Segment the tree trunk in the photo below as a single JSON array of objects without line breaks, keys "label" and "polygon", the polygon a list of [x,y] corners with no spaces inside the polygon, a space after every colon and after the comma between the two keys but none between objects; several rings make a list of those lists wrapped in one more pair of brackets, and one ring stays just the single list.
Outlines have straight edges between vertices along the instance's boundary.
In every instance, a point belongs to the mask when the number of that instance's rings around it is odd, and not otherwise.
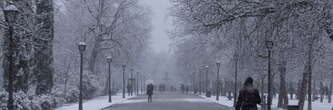
[{"label": "tree trunk", "polygon": [[308,92],[310,95],[308,98],[308,110],[311,110],[312,106],[311,108],[312,101],[311,100],[311,81],[310,81],[312,70],[312,61],[313,55],[312,57],[313,47],[313,39],[311,39],[310,41],[309,39],[308,50],[306,54],[307,56],[307,61],[304,68],[303,78],[302,79],[299,97],[299,103],[298,101],[299,109],[297,110],[302,110],[304,109],[304,105],[306,94],[306,90],[309,89]]},{"label": "tree trunk", "polygon": [[308,85],[308,110],[312,110],[312,66],[310,63],[309,72],[309,77],[308,82],[309,80]]},{"label": "tree trunk", "polygon": [[96,63],[98,59],[98,54],[99,56],[102,40],[104,31],[103,31],[104,29],[102,28],[104,28],[102,23],[103,15],[105,11],[104,7],[105,5],[105,0],[100,0],[98,1],[99,5],[96,19],[97,32],[94,40],[93,45],[91,56],[89,58],[89,62],[88,69],[94,74],[96,74]]},{"label": "tree trunk", "polygon": [[279,66],[280,78],[280,88],[279,92],[278,107],[286,108],[288,103],[288,97],[287,93],[288,94],[286,86],[286,68],[287,62],[285,61],[281,61],[283,62],[279,65],[280,67]]},{"label": "tree trunk", "polygon": [[53,0],[44,0],[37,2],[36,6],[38,15],[44,15],[37,18],[37,23],[41,26],[40,31],[40,35],[34,37],[35,48],[34,59],[35,57],[34,62],[36,66],[33,70],[33,71],[36,76],[37,83],[36,92],[37,95],[45,94],[50,93],[53,86],[53,75],[54,71],[52,66],[53,62],[53,48],[54,28],[54,22],[53,13],[54,15],[53,6]]},{"label": "tree trunk", "polygon": [[265,93],[264,90],[265,89],[264,86],[264,82],[265,78],[263,76],[261,79],[261,94],[262,102],[265,102],[264,93]]},{"label": "tree trunk", "polygon": [[280,107],[281,109],[281,107],[285,108],[288,103],[287,89],[286,86],[286,70],[287,62],[283,59],[285,58],[283,56],[282,59],[283,60],[285,61],[282,61],[281,62],[279,66],[280,78],[280,86],[278,103],[278,107]]},{"label": "tree trunk", "polygon": [[[308,74],[306,70],[303,74],[303,76],[298,92],[299,92],[297,96],[298,101],[299,99],[298,106],[299,104],[299,109],[297,110],[303,110],[304,106],[304,103],[306,94],[307,86],[306,87],[308,80],[307,82],[308,76]],[[305,69],[308,68],[306,65]]]},{"label": "tree trunk", "polygon": [[312,94],[312,100],[315,101],[317,96],[318,91],[317,88],[316,81],[314,79],[313,86],[313,94],[312,92],[313,96]]},{"label": "tree trunk", "polygon": [[221,81],[221,85],[220,89],[221,93],[221,96],[227,96],[226,93],[226,83],[223,79],[223,81]]},{"label": "tree trunk", "polygon": [[64,90],[63,97],[66,98],[67,94],[67,88],[68,82],[69,72],[71,68],[70,62],[67,67],[65,74],[64,72],[65,76],[64,79],[65,77],[64,82]]},{"label": "tree trunk", "polygon": [[324,94],[324,86],[322,80],[320,83],[320,102],[322,103],[323,102]]},{"label": "tree trunk", "polygon": [[329,89],[328,93],[329,91],[328,96],[328,103],[331,103],[332,99],[332,91],[333,83],[331,79]]},{"label": "tree trunk", "polygon": [[[301,87],[302,83],[301,82],[303,81],[299,80],[297,83],[296,97],[296,98],[298,101],[300,96],[301,90],[301,89],[302,85]],[[303,89],[306,90],[306,88]]]},{"label": "tree trunk", "polygon": [[290,99],[293,100],[294,96],[294,94],[295,90],[292,82],[289,82],[289,88],[288,86],[289,90],[288,90],[290,94]]},{"label": "tree trunk", "polygon": [[91,55],[89,58],[89,61],[88,68],[90,71],[90,73],[91,71],[94,75],[96,71],[95,72],[96,66],[95,67],[96,63],[96,60],[97,62],[100,46],[100,42],[99,38],[95,38],[95,40]]}]

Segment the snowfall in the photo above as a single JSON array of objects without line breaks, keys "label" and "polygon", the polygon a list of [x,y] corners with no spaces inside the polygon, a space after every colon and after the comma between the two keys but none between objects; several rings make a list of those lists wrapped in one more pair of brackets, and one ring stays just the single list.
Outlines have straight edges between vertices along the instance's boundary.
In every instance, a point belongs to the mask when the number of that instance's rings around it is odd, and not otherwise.
[{"label": "snowfall", "polygon": [[[112,105],[117,104],[134,103],[143,102],[146,100],[127,100],[136,96],[126,96],[126,98],[122,98],[122,94],[119,93],[119,94],[112,96],[112,103],[109,103],[108,100],[108,96],[102,96],[89,100],[83,102],[83,108],[86,110],[102,110],[106,108],[112,107]],[[218,104],[226,106],[230,108],[230,110],[233,110],[233,100],[229,100],[227,97],[221,96],[219,101],[216,101],[216,96],[213,96],[208,98],[202,95],[199,96],[203,98],[201,99],[182,99],[180,100],[191,102],[211,102],[218,103]],[[332,110],[333,103],[328,103],[327,100],[323,100],[325,101],[322,103],[318,100],[312,103],[313,110]],[[77,110],[78,108],[78,103],[74,103],[76,104],[68,104],[58,108],[55,109],[57,110]],[[281,109],[277,109],[277,98],[274,98],[272,104],[273,110],[283,110]],[[297,105],[298,101],[296,100],[289,100],[289,105]],[[307,102],[305,102],[305,110],[307,109]]]}]

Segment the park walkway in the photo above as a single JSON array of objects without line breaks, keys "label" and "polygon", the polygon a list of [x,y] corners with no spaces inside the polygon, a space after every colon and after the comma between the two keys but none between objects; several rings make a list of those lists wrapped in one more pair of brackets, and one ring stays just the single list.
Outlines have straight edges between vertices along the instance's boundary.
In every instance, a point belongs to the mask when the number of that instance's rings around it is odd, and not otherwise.
[{"label": "park walkway", "polygon": [[128,103],[115,104],[105,109],[106,110],[231,110],[231,109],[225,106],[212,102],[210,102],[198,96],[181,94],[179,93],[157,93],[153,98],[153,103],[147,103],[146,101],[146,97],[144,96],[139,96],[134,98],[130,98],[130,99],[126,101]]}]

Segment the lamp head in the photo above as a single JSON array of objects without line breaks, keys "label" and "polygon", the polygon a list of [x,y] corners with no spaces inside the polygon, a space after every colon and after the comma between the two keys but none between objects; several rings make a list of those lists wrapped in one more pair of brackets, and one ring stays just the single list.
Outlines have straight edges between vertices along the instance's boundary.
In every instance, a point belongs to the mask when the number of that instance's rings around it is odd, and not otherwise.
[{"label": "lamp head", "polygon": [[267,40],[269,41],[265,41],[266,48],[269,50],[272,50],[274,43],[273,45],[273,41]]},{"label": "lamp head", "polygon": [[219,68],[219,65],[220,67],[221,61],[217,61],[216,64]]},{"label": "lamp head", "polygon": [[82,53],[86,50],[87,44],[84,42],[79,42],[78,48],[79,48],[80,53]]},{"label": "lamp head", "polygon": [[108,56],[106,57],[107,61],[107,62],[111,63],[112,61],[112,56]]},{"label": "lamp head", "polygon": [[3,13],[4,11],[4,15],[6,22],[7,22],[11,24],[15,23],[17,16],[19,12],[18,8],[11,2],[10,1],[9,5],[4,8]]}]

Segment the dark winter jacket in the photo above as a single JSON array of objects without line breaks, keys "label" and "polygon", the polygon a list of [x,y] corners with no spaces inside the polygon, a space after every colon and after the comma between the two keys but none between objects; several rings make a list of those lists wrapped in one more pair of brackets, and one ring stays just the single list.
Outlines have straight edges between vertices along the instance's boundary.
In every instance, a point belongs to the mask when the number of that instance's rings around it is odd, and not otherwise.
[{"label": "dark winter jacket", "polygon": [[147,84],[147,95],[153,95],[154,85],[153,84],[149,84],[148,86]]},{"label": "dark winter jacket", "polygon": [[236,110],[258,110],[257,105],[261,103],[261,100],[258,90],[251,87],[247,88],[243,88],[242,90],[240,90],[238,99],[236,105]]}]

